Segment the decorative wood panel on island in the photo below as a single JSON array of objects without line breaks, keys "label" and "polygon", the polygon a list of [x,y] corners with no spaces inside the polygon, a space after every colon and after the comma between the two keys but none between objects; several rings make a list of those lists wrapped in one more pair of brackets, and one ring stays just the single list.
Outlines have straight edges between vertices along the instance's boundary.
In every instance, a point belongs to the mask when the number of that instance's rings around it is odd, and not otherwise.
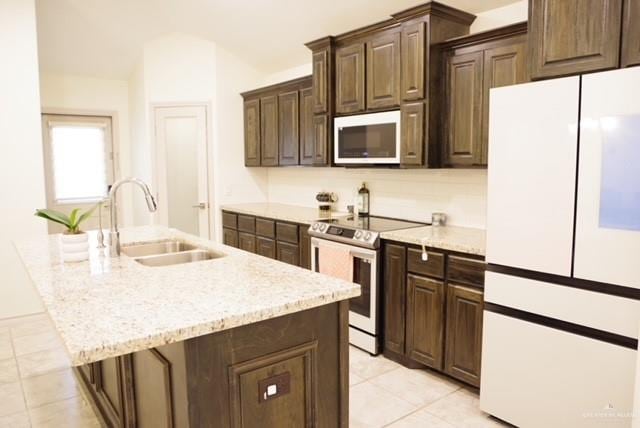
[{"label": "decorative wood panel on island", "polygon": [[[157,267],[146,266],[127,256],[109,258],[96,249],[92,234],[90,261],[66,264],[60,261],[57,234],[15,244],[67,351],[86,395],[107,427],[348,427],[348,299],[360,295],[360,286],[162,227],[143,227],[121,230],[122,244],[177,240],[203,249],[213,256],[211,260]],[[237,228],[246,229],[256,224],[239,219]]]}]

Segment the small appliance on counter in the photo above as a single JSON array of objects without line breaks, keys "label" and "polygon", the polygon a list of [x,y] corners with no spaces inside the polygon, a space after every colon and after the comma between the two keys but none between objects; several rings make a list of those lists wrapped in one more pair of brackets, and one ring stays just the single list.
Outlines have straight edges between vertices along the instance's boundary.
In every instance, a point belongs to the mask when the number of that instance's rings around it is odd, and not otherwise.
[{"label": "small appliance on counter", "polygon": [[330,213],[332,210],[333,203],[337,202],[338,198],[336,194],[331,192],[326,192],[322,191],[317,193],[316,198],[317,203],[318,201],[318,208],[321,215],[323,216]]}]

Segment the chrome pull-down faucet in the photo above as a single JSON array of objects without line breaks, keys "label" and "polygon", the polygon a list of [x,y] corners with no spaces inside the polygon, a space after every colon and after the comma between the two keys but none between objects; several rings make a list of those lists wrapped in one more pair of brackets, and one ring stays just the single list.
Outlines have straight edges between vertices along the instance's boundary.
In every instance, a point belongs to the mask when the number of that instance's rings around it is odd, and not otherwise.
[{"label": "chrome pull-down faucet", "polygon": [[144,193],[147,205],[150,212],[155,212],[157,208],[155,200],[148,185],[143,181],[137,178],[129,177],[116,181],[111,187],[109,191],[111,227],[109,237],[109,250],[111,256],[120,256],[120,243],[118,226],[117,221],[117,205],[116,200],[117,192],[120,186],[125,183],[131,183],[136,185],[141,188]]}]

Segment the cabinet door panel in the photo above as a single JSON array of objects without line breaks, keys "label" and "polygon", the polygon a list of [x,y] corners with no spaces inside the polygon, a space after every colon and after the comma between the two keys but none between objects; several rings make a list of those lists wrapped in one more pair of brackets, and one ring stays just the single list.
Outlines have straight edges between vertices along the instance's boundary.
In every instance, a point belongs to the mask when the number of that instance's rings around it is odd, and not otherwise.
[{"label": "cabinet door panel", "polygon": [[400,80],[401,76],[400,59],[400,33],[393,33],[376,37],[367,43],[367,61],[366,74],[367,108],[371,109],[392,107],[400,105]]},{"label": "cabinet door panel", "polygon": [[533,78],[555,77],[617,67],[619,60],[622,0],[585,0],[575,1],[553,0],[529,0],[529,27],[530,35],[529,46],[531,54],[531,74]]},{"label": "cabinet door panel", "polygon": [[626,0],[624,4],[622,43],[622,56],[621,60],[622,66],[640,65],[640,27],[638,24],[640,21],[640,3],[636,0]]},{"label": "cabinet door panel", "polygon": [[164,427],[169,428],[174,427],[174,416],[173,411],[174,405],[172,393],[172,365],[157,349],[148,349],[131,354],[133,378],[133,382],[135,397],[136,426],[142,428],[147,427],[160,428]]},{"label": "cabinet door panel", "polygon": [[244,101],[244,121],[245,165],[248,166],[259,166],[261,161],[260,148],[260,103],[259,99]]},{"label": "cabinet door panel", "polygon": [[234,247],[238,247],[238,232],[235,230],[227,228],[223,228],[223,243],[230,246]]},{"label": "cabinet door panel", "polygon": [[261,166],[277,166],[279,161],[278,152],[279,141],[278,136],[278,99],[275,95],[261,98],[260,103],[261,146]]},{"label": "cabinet door panel", "polygon": [[447,63],[447,92],[448,96],[447,107],[447,149],[445,163],[450,166],[461,166],[480,165],[482,160],[481,138],[483,62],[483,52],[479,51],[460,55],[449,56]]},{"label": "cabinet door panel", "polygon": [[105,360],[95,363],[96,375],[96,395],[100,406],[109,422],[115,426],[122,426],[124,421],[122,389],[122,378],[121,367],[119,358],[110,358]]},{"label": "cabinet door panel", "polygon": [[315,155],[314,134],[314,99],[311,88],[307,88],[300,91],[300,140],[299,144],[300,156],[300,165],[309,165],[313,164]]},{"label": "cabinet door panel", "polygon": [[343,47],[336,50],[336,113],[349,113],[361,111],[365,110],[365,48],[364,44],[357,44],[349,46]]},{"label": "cabinet door panel", "polygon": [[424,123],[425,122],[424,103],[420,102],[409,104],[403,104],[401,108],[401,163],[404,165],[423,165],[423,155],[425,134]]},{"label": "cabinet door panel", "polygon": [[449,283],[447,294],[447,320],[445,370],[449,375],[478,387],[480,383],[480,372],[482,337],[483,295],[481,291]]},{"label": "cabinet door panel", "polygon": [[238,247],[243,250],[253,253],[257,252],[256,251],[256,239],[255,235],[248,233],[240,232],[238,235]]},{"label": "cabinet door panel", "polygon": [[490,103],[490,89],[500,87],[522,83],[528,81],[528,70],[526,58],[526,37],[523,36],[515,38],[508,44],[504,46],[488,49],[484,53],[483,85],[482,122],[482,152],[481,163],[485,166],[487,162],[488,144],[488,127]]},{"label": "cabinet door panel", "polygon": [[444,308],[444,285],[442,281],[434,280],[410,274],[408,280],[406,341],[407,355],[414,360],[437,369],[442,369]]},{"label": "cabinet door panel", "polygon": [[401,74],[402,72],[401,87],[402,99],[406,101],[422,99],[425,98],[425,36],[426,32],[425,28],[427,24],[423,22],[403,26],[401,42]]},{"label": "cabinet door panel", "polygon": [[258,236],[256,239],[256,253],[262,256],[274,259],[276,258],[276,242],[275,240]]},{"label": "cabinet door panel", "polygon": [[279,130],[278,134],[279,142],[279,165],[297,165],[299,161],[299,110],[298,91],[292,91],[278,95],[278,102],[279,112],[278,116]]},{"label": "cabinet door panel", "polygon": [[278,241],[277,240],[276,247],[277,260],[290,264],[297,266],[301,265],[300,264],[300,250],[298,244],[292,244],[284,242]]},{"label": "cabinet door panel", "polygon": [[326,165],[329,163],[328,150],[330,131],[329,117],[326,115],[316,115],[313,119],[313,130],[314,152],[314,165]]},{"label": "cabinet door panel", "polygon": [[308,227],[305,225],[300,225],[300,266],[307,269],[311,269],[311,243],[310,236],[308,233]]},{"label": "cabinet door panel", "polygon": [[384,264],[384,287],[385,303],[385,348],[395,353],[404,354],[405,350],[405,330],[406,286],[406,250],[404,246],[390,244],[385,245]]},{"label": "cabinet door panel", "polygon": [[314,52],[312,58],[312,78],[313,98],[312,107],[314,113],[324,113],[328,111],[329,66],[329,50],[321,50],[323,51]]}]

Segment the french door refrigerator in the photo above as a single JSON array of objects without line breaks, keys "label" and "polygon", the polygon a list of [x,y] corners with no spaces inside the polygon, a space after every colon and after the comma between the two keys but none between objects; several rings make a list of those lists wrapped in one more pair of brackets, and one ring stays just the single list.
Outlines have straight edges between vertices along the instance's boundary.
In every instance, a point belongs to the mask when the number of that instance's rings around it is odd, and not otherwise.
[{"label": "french door refrigerator", "polygon": [[492,89],[490,103],[486,279],[480,402],[482,410],[520,427],[631,427],[640,312],[640,67]]}]

